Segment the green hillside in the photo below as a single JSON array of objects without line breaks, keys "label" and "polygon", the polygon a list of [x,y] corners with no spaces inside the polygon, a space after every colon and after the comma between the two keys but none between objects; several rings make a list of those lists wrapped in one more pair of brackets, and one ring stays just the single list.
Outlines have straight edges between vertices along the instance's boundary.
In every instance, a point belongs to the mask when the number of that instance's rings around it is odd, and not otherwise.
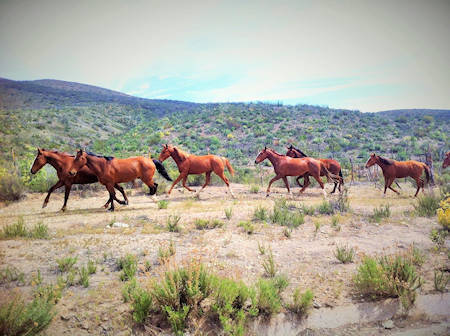
[{"label": "green hillside", "polygon": [[174,143],[193,153],[202,154],[210,152],[228,156],[236,165],[247,165],[253,161],[259,149],[267,145],[283,153],[286,144],[294,144],[312,156],[335,157],[346,163],[351,156],[357,162],[365,161],[371,151],[375,151],[397,159],[405,159],[419,156],[429,148],[433,151],[434,159],[440,160],[442,153],[449,148],[450,110],[402,110],[371,113],[305,105],[285,106],[278,104],[248,103],[199,104],[174,101],[143,99],[89,85],[54,80],[18,81],[0,79],[0,126],[1,146],[0,159],[4,165],[10,162],[12,149],[18,159],[32,157],[37,146],[74,152],[77,147],[85,147],[96,152],[120,157],[147,153],[158,154],[163,143]]}]

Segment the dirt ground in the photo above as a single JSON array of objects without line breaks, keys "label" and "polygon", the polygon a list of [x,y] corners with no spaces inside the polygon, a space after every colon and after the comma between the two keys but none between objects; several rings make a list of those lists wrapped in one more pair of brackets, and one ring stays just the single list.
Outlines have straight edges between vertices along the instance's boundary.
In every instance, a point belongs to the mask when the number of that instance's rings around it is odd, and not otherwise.
[{"label": "dirt ground", "polygon": [[[129,206],[118,206],[112,214],[101,207],[107,199],[107,193],[103,191],[87,196],[75,191],[71,194],[66,212],[59,212],[63,202],[63,193],[54,193],[47,208],[41,209],[45,194],[29,194],[24,200],[0,208],[0,226],[15,223],[21,215],[28,226],[41,222],[49,226],[51,240],[12,239],[0,241],[0,264],[18,267],[29,279],[39,269],[45,282],[55,282],[58,274],[56,259],[67,256],[78,256],[77,265],[84,265],[89,259],[97,261],[97,273],[91,276],[89,287],[74,286],[66,289],[57,307],[58,313],[45,333],[52,335],[80,335],[89,334],[124,335],[138,332],[131,318],[129,304],[123,302],[121,292],[122,285],[116,263],[117,259],[128,253],[138,255],[140,268],[138,279],[144,281],[146,277],[158,276],[165,268],[158,263],[158,248],[172,241],[176,249],[175,261],[178,265],[197,257],[216,273],[243,280],[250,284],[265,273],[261,263],[265,257],[260,253],[258,245],[271,248],[280,273],[285,274],[291,283],[284,293],[288,301],[296,287],[313,289],[316,307],[333,307],[361,301],[353,292],[352,278],[363,255],[388,254],[406,250],[413,244],[425,253],[426,261],[419,273],[426,281],[420,293],[425,294],[434,292],[433,278],[435,269],[449,266],[447,253],[439,252],[429,237],[432,228],[438,228],[436,218],[416,217],[413,212],[413,188],[408,184],[402,184],[402,195],[398,196],[391,192],[383,199],[382,191],[369,184],[354,185],[349,187],[350,212],[339,215],[339,224],[333,227],[330,215],[305,216],[305,224],[293,230],[290,238],[285,237],[282,226],[254,221],[255,233],[247,234],[238,225],[240,221],[251,221],[256,206],[264,206],[271,212],[275,199],[286,197],[295,206],[321,204],[323,197],[319,188],[311,188],[299,197],[297,187],[289,198],[284,188],[273,188],[271,196],[267,198],[262,186],[258,193],[250,193],[250,186],[233,184],[236,199],[225,193],[226,187],[209,186],[198,199],[178,187],[169,198],[164,194],[156,199],[168,199],[168,209],[160,209],[152,199],[137,189],[128,190]],[[354,263],[340,264],[334,255],[336,247],[347,245],[357,250]],[[197,218],[218,219],[224,223],[224,227],[208,230],[196,230],[194,222]],[[374,208],[389,203],[392,215],[378,223],[368,220]],[[166,229],[168,216],[180,215],[181,232],[173,233]],[[11,283],[0,286],[0,291],[12,291],[18,284]],[[111,228],[107,225],[118,222],[128,224],[127,228]],[[232,219],[226,219],[224,210],[232,208]],[[18,287],[25,292],[31,288],[29,283]],[[151,265],[150,270],[144,271],[145,263]]]}]

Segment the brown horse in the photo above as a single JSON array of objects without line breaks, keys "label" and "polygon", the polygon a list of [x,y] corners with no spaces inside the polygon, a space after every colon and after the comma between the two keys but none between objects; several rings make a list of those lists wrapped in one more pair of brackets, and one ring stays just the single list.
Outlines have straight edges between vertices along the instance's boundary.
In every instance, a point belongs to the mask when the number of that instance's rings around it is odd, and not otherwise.
[{"label": "brown horse", "polygon": [[450,165],[450,151],[448,152],[447,152],[443,162],[442,167],[444,169]]},{"label": "brown horse", "polygon": [[[333,159],[318,159],[329,172],[333,174],[341,177],[343,179],[339,183],[335,180],[333,180],[334,184],[334,188],[331,192],[332,195],[335,191],[337,186],[340,193],[341,191],[341,185],[344,184],[342,172],[339,162]],[[291,145],[287,149],[286,157],[287,156],[295,158],[303,158],[308,156],[300,150]],[[296,180],[300,187],[304,187],[299,183],[299,179],[303,176],[304,180],[309,179],[309,175],[307,174],[302,176],[298,176]],[[325,171],[321,171],[320,176],[326,176]]]},{"label": "brown horse", "polygon": [[[65,187],[65,193],[64,204],[60,211],[65,211],[69,195],[73,184],[91,184],[99,181],[94,173],[86,166],[82,168],[76,176],[72,176],[69,174],[69,170],[73,162],[75,157],[69,154],[56,151],[46,151],[48,150],[38,148],[36,157],[31,168],[31,173],[35,174],[44,166],[48,163],[55,168],[59,179],[57,183],[50,188],[43,204],[42,208],[45,208],[48,204],[51,193],[64,185]],[[114,187],[122,193],[122,194],[127,205],[128,204],[128,200],[123,188],[119,185],[115,183]],[[104,205],[104,207],[108,207],[109,202]]]},{"label": "brown horse", "polygon": [[163,145],[163,149],[159,156],[159,160],[162,162],[171,156],[177,165],[180,174],[173,183],[168,192],[169,195],[176,184],[181,180],[183,187],[192,192],[196,192],[185,184],[189,175],[194,174],[201,174],[205,173],[205,182],[201,189],[197,190],[197,195],[209,184],[212,171],[223,180],[233,198],[235,197],[231,189],[229,181],[224,173],[225,168],[226,166],[231,175],[234,175],[234,171],[227,158],[214,155],[197,156],[192,154],[188,154],[174,146],[165,144],[167,145]]},{"label": "brown horse", "polygon": [[165,178],[171,182],[170,178],[161,162],[143,157],[132,157],[124,159],[117,159],[113,157],[103,156],[98,156],[91,153],[87,153],[80,149],[77,153],[69,172],[73,177],[85,166],[91,169],[97,177],[100,183],[105,185],[110,195],[109,201],[111,204],[109,211],[114,211],[114,200],[121,204],[125,204],[125,202],[118,200],[115,195],[114,185],[118,183],[129,182],[139,178],[149,187],[149,194],[152,195],[156,194],[158,184],[152,181],[156,169]]},{"label": "brown horse", "polygon": [[421,187],[424,192],[424,182],[421,178],[422,173],[425,171],[427,182],[429,184],[430,176],[430,168],[424,163],[412,160],[408,161],[398,161],[390,159],[384,158],[373,153],[369,158],[367,162],[365,167],[368,168],[374,165],[374,164],[378,164],[381,168],[385,179],[385,183],[384,194],[385,196],[387,187],[398,194],[400,193],[391,187],[392,184],[396,178],[412,177],[416,181],[417,189],[414,197],[416,197]]},{"label": "brown horse", "polygon": [[[323,194],[326,198],[326,192],[324,188],[324,185],[320,178],[320,173],[323,169],[329,179],[337,179],[339,182],[340,177],[332,174],[323,166],[321,162],[315,159],[307,157],[308,158],[292,158],[278,153],[272,149],[265,147],[258,155],[255,161],[255,165],[267,159],[272,163],[276,176],[270,180],[267,190],[267,196],[269,196],[270,190],[272,183],[282,178],[284,182],[289,194],[291,194],[287,176],[301,176],[308,174],[314,177],[319,184],[323,191]],[[305,183],[300,192],[301,194],[309,184],[309,179],[305,179]]]}]

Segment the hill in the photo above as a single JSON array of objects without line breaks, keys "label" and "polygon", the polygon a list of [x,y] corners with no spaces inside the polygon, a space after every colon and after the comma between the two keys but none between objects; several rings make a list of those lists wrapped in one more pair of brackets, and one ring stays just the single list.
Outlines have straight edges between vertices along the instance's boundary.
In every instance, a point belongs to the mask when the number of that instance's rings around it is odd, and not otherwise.
[{"label": "hill", "polygon": [[72,152],[78,147],[85,146],[99,153],[120,156],[151,153],[158,153],[163,142],[177,144],[191,152],[199,154],[211,152],[227,156],[237,164],[244,165],[253,162],[258,150],[267,145],[283,152],[285,144],[292,143],[300,147],[310,155],[337,158],[348,164],[349,157],[362,163],[372,150],[397,159],[405,159],[419,155],[431,148],[436,161],[449,146],[450,110],[400,110],[371,113],[306,105],[284,106],[280,104],[254,103],[240,103],[200,104],[176,101],[144,99],[89,85],[55,80],[19,81],[0,79],[0,123],[1,149],[0,158],[7,162],[12,148],[18,157],[31,157],[37,146],[55,148]]}]

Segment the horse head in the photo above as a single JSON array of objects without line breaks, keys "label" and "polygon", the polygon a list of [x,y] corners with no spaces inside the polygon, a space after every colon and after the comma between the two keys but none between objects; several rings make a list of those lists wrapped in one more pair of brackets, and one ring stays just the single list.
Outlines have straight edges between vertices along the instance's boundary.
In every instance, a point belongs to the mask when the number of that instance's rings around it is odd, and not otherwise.
[{"label": "horse head", "polygon": [[30,170],[31,174],[36,174],[46,163],[47,165],[47,159],[44,154],[45,149],[43,149],[37,148],[37,155]]},{"label": "horse head", "polygon": [[162,162],[168,158],[169,156],[170,158],[172,151],[173,153],[174,148],[173,146],[166,144],[164,146],[163,144],[163,149],[159,156],[158,160]]},{"label": "horse head", "polygon": [[87,164],[87,153],[85,152],[81,149],[79,149],[70,169],[69,168],[69,173],[71,176],[75,176],[80,169]]},{"label": "horse head", "polygon": [[378,156],[374,153],[372,153],[369,158],[367,162],[366,163],[365,168],[368,168],[372,166],[377,163],[378,159]]},{"label": "horse head", "polygon": [[265,148],[260,152],[255,160],[255,164],[258,164],[266,159],[268,156],[270,149],[268,149],[265,145]]}]

